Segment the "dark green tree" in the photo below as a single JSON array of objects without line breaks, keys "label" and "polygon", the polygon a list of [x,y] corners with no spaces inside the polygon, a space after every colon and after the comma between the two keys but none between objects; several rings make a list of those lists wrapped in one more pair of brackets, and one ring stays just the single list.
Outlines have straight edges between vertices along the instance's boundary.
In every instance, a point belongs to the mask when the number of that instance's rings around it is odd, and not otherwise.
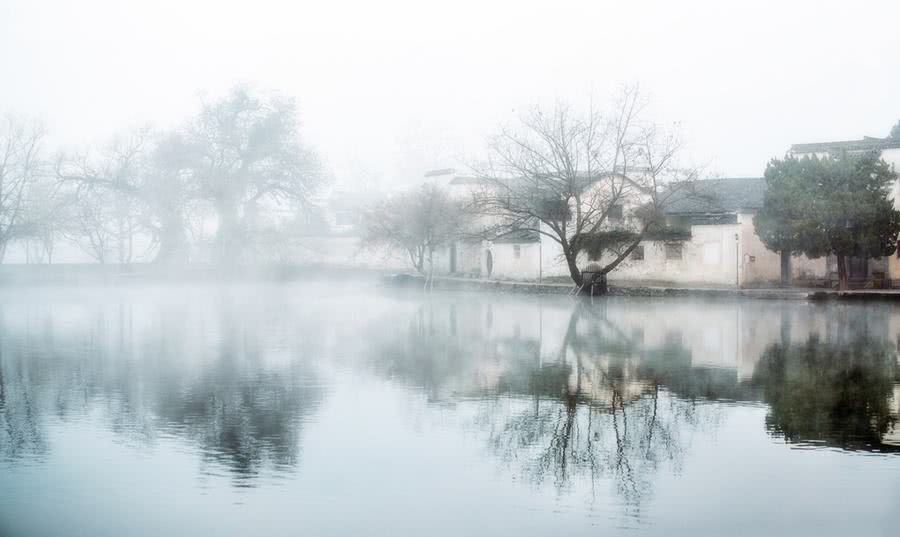
[{"label": "dark green tree", "polygon": [[755,219],[756,231],[768,248],[781,252],[788,251],[814,258],[832,254],[836,256],[841,290],[848,286],[848,272],[847,261],[849,257],[877,257],[894,254],[900,229],[900,212],[894,209],[893,201],[890,197],[890,189],[897,176],[891,167],[875,151],[859,156],[843,155],[839,158],[818,159],[813,158],[773,160],[767,168],[766,177],[769,187],[763,208]]},{"label": "dark green tree", "polygon": [[786,285],[790,280],[790,259],[792,254],[811,252],[820,256],[828,253],[828,246],[820,229],[808,216],[815,187],[816,177],[821,174],[821,162],[817,159],[804,159],[788,158],[784,160],[773,160],[768,164],[765,174],[767,186],[763,207],[754,218],[755,231],[767,248],[781,254],[781,282]]},{"label": "dark green tree", "polygon": [[840,341],[823,341],[811,336],[805,344],[770,345],[762,355],[752,377],[752,384],[763,388],[763,397],[770,407],[766,422],[768,430],[793,443],[815,442],[850,449],[896,451],[896,447],[883,442],[884,436],[896,428],[896,417],[891,413],[890,403],[894,385],[900,377],[893,345],[861,337]]}]

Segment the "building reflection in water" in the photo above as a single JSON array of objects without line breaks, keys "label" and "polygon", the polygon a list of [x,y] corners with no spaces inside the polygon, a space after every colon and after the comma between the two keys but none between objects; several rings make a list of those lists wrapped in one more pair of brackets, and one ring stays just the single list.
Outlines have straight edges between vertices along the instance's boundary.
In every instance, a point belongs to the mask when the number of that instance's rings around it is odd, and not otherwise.
[{"label": "building reflection in water", "polygon": [[484,304],[477,301],[428,302],[402,320],[370,329],[369,333],[394,334],[383,338],[371,366],[385,377],[422,389],[433,404],[478,405],[474,427],[485,433],[491,450],[499,459],[536,484],[549,482],[563,490],[584,479],[594,486],[609,481],[632,516],[637,516],[661,467],[677,472],[694,435],[711,433],[725,417],[724,405],[767,403],[769,434],[787,442],[886,452],[900,450],[897,422],[900,383],[896,338],[900,313],[891,307],[769,302],[598,301],[570,303],[551,300],[526,310],[512,300]]},{"label": "building reflection in water", "polygon": [[607,300],[592,302],[550,298],[449,295],[383,295],[366,297],[364,310],[355,297],[290,298],[277,288],[269,293],[210,291],[200,294],[128,295],[109,301],[23,300],[0,307],[0,458],[43,460],[51,449],[47,424],[98,418],[123,439],[149,447],[166,437],[184,442],[199,453],[206,473],[227,472],[234,486],[253,486],[261,473],[282,473],[298,467],[305,425],[315,419],[340,370],[373,372],[375,383],[415,388],[431,405],[472,417],[465,423],[483,437],[491,459],[533,483],[565,490],[571,487],[611,485],[631,514],[637,516],[661,472],[678,472],[696,436],[714,433],[733,405],[767,405],[766,428],[775,440],[796,444],[885,452],[899,449],[897,336],[900,332],[900,309],[882,305],[824,305],[767,301]]}]

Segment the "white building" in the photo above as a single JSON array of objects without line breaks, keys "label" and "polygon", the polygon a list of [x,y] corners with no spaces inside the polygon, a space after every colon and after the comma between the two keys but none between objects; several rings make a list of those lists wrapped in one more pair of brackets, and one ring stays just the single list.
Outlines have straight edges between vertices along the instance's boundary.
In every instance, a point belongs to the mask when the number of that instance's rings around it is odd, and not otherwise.
[{"label": "white building", "polygon": [[[649,236],[608,276],[611,282],[629,283],[740,287],[769,285],[780,281],[780,255],[764,247],[753,229],[753,217],[764,201],[765,181],[761,178],[735,178],[698,181],[689,185],[666,208],[669,227],[683,230],[676,236]],[[547,236],[532,232],[517,232],[486,240],[458,241],[436,260],[438,273],[498,279],[533,280],[569,277],[569,271],[557,242]],[[470,197],[487,184],[475,178],[455,175],[454,170],[440,170],[429,173],[428,178],[444,186],[460,198]],[[812,285],[824,285],[828,275],[825,259],[812,260],[802,257],[793,259],[791,270],[794,280]],[[609,218],[611,226],[622,225],[628,218],[629,208],[616,207]],[[584,268],[592,261],[583,253],[578,260],[579,268]]]},{"label": "white building", "polygon": [[[775,284],[781,280],[780,254],[766,249],[755,232],[753,218],[763,204],[766,187],[764,178],[729,178],[696,181],[665,209],[668,226],[685,231],[680,238],[648,236],[622,264],[609,274],[610,282],[651,283],[683,285],[749,287]],[[459,241],[438,257],[437,268],[439,273],[500,279],[533,280],[556,277],[565,278],[569,273],[558,243],[546,236],[532,232],[519,232],[486,240]],[[797,144],[791,147],[790,154],[798,157],[811,156],[827,158],[879,150],[882,159],[900,169],[900,140],[867,137],[861,140],[821,143]],[[851,287],[900,286],[900,253],[889,258],[850,259]],[[797,285],[830,286],[837,281],[836,262],[833,257],[811,259],[802,256],[791,258],[791,278]],[[459,175],[451,168],[426,173],[426,179],[447,188],[456,197],[469,198],[488,184],[475,178]],[[893,188],[895,206],[900,210],[900,181]],[[591,260],[582,254],[577,265],[583,269]],[[611,219],[614,226],[623,216],[614,214]],[[623,218],[628,219],[628,207]]]}]

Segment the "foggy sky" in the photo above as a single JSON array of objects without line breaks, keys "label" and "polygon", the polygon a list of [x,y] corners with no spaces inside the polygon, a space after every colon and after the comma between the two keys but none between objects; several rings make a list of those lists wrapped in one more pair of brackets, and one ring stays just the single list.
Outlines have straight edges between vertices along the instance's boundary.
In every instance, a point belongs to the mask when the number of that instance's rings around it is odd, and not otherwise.
[{"label": "foggy sky", "polygon": [[43,118],[57,143],[76,148],[99,143],[121,128],[144,125],[173,126],[197,109],[203,95],[215,97],[237,82],[249,82],[261,90],[276,90],[299,98],[308,142],[317,148],[341,182],[371,182],[382,186],[409,181],[430,168],[456,166],[477,157],[486,136],[502,122],[512,121],[522,107],[559,98],[575,102],[613,95],[622,84],[638,82],[651,101],[650,113],[660,122],[680,124],[692,161],[707,164],[710,172],[728,176],[759,176],[770,157],[782,156],[792,143],[885,136],[900,114],[900,1],[623,2],[423,1],[334,1],[303,2],[195,0],[124,1],[120,0],[0,0],[0,110]]}]

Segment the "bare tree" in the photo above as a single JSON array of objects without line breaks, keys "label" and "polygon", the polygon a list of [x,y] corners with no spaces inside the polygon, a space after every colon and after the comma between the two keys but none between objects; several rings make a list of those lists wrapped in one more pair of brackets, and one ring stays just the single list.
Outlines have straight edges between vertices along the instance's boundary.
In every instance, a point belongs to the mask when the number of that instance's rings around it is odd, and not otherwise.
[{"label": "bare tree", "polygon": [[387,247],[406,252],[412,264],[420,274],[426,276],[426,286],[433,283],[434,267],[434,254],[437,249],[448,245],[463,234],[467,227],[468,216],[462,203],[451,198],[447,192],[438,186],[427,184],[419,188],[388,199],[375,205],[363,218],[363,243],[371,247]]},{"label": "bare tree", "polygon": [[45,163],[42,159],[42,144],[45,134],[43,127],[37,123],[18,120],[10,115],[0,120],[0,262],[2,260],[9,242],[15,237],[20,229],[25,202],[29,189],[44,171]]},{"label": "bare tree", "polygon": [[524,115],[519,126],[504,129],[491,140],[488,163],[475,168],[486,187],[476,195],[475,205],[488,219],[487,234],[496,236],[515,231],[529,231],[541,234],[559,244],[575,285],[585,286],[579,266],[579,254],[588,251],[604,263],[598,271],[605,283],[605,275],[616,268],[639,244],[650,230],[664,225],[661,216],[665,204],[679,186],[696,177],[696,170],[680,168],[676,161],[681,145],[679,138],[639,119],[644,105],[636,89],[627,89],[611,114],[603,114],[591,107],[581,115],[567,105],[559,104],[549,112],[534,108]]},{"label": "bare tree", "polygon": [[245,235],[252,230],[254,217],[262,204],[290,204],[305,206],[311,205],[311,194],[325,181],[325,175],[315,154],[301,143],[295,102],[291,99],[276,97],[265,99],[253,95],[246,88],[236,87],[225,99],[204,104],[199,114],[189,125],[183,138],[192,182],[199,196],[212,202],[218,218],[217,240],[220,262],[233,264],[239,257]]},{"label": "bare tree", "polygon": [[[131,263],[135,256],[135,238],[141,234],[150,237],[152,246],[157,249],[156,262],[181,262],[186,258],[185,215],[188,197],[185,175],[185,150],[179,138],[173,134],[161,135],[145,128],[115,136],[110,143],[100,151],[71,157],[61,157],[57,166],[57,175],[61,182],[74,190],[76,199],[92,205],[75,212],[76,228],[86,231],[83,227],[102,215],[111,221],[102,223],[102,228],[90,232],[96,239],[82,244],[96,243],[97,234],[114,233],[111,245],[117,251],[119,263]],[[112,206],[99,212],[96,202],[101,199]]]},{"label": "bare tree", "polygon": [[119,242],[116,218],[116,208],[112,198],[116,194],[108,190],[96,189],[82,189],[76,193],[75,203],[71,209],[71,214],[66,227],[65,236],[85,253],[98,263],[105,264],[112,260],[111,257]]},{"label": "bare tree", "polygon": [[52,175],[47,175],[37,179],[29,187],[24,200],[16,239],[24,242],[26,253],[26,263],[52,263],[55,246],[60,238],[64,238],[68,230],[73,209],[77,204],[72,191],[53,179]]}]

